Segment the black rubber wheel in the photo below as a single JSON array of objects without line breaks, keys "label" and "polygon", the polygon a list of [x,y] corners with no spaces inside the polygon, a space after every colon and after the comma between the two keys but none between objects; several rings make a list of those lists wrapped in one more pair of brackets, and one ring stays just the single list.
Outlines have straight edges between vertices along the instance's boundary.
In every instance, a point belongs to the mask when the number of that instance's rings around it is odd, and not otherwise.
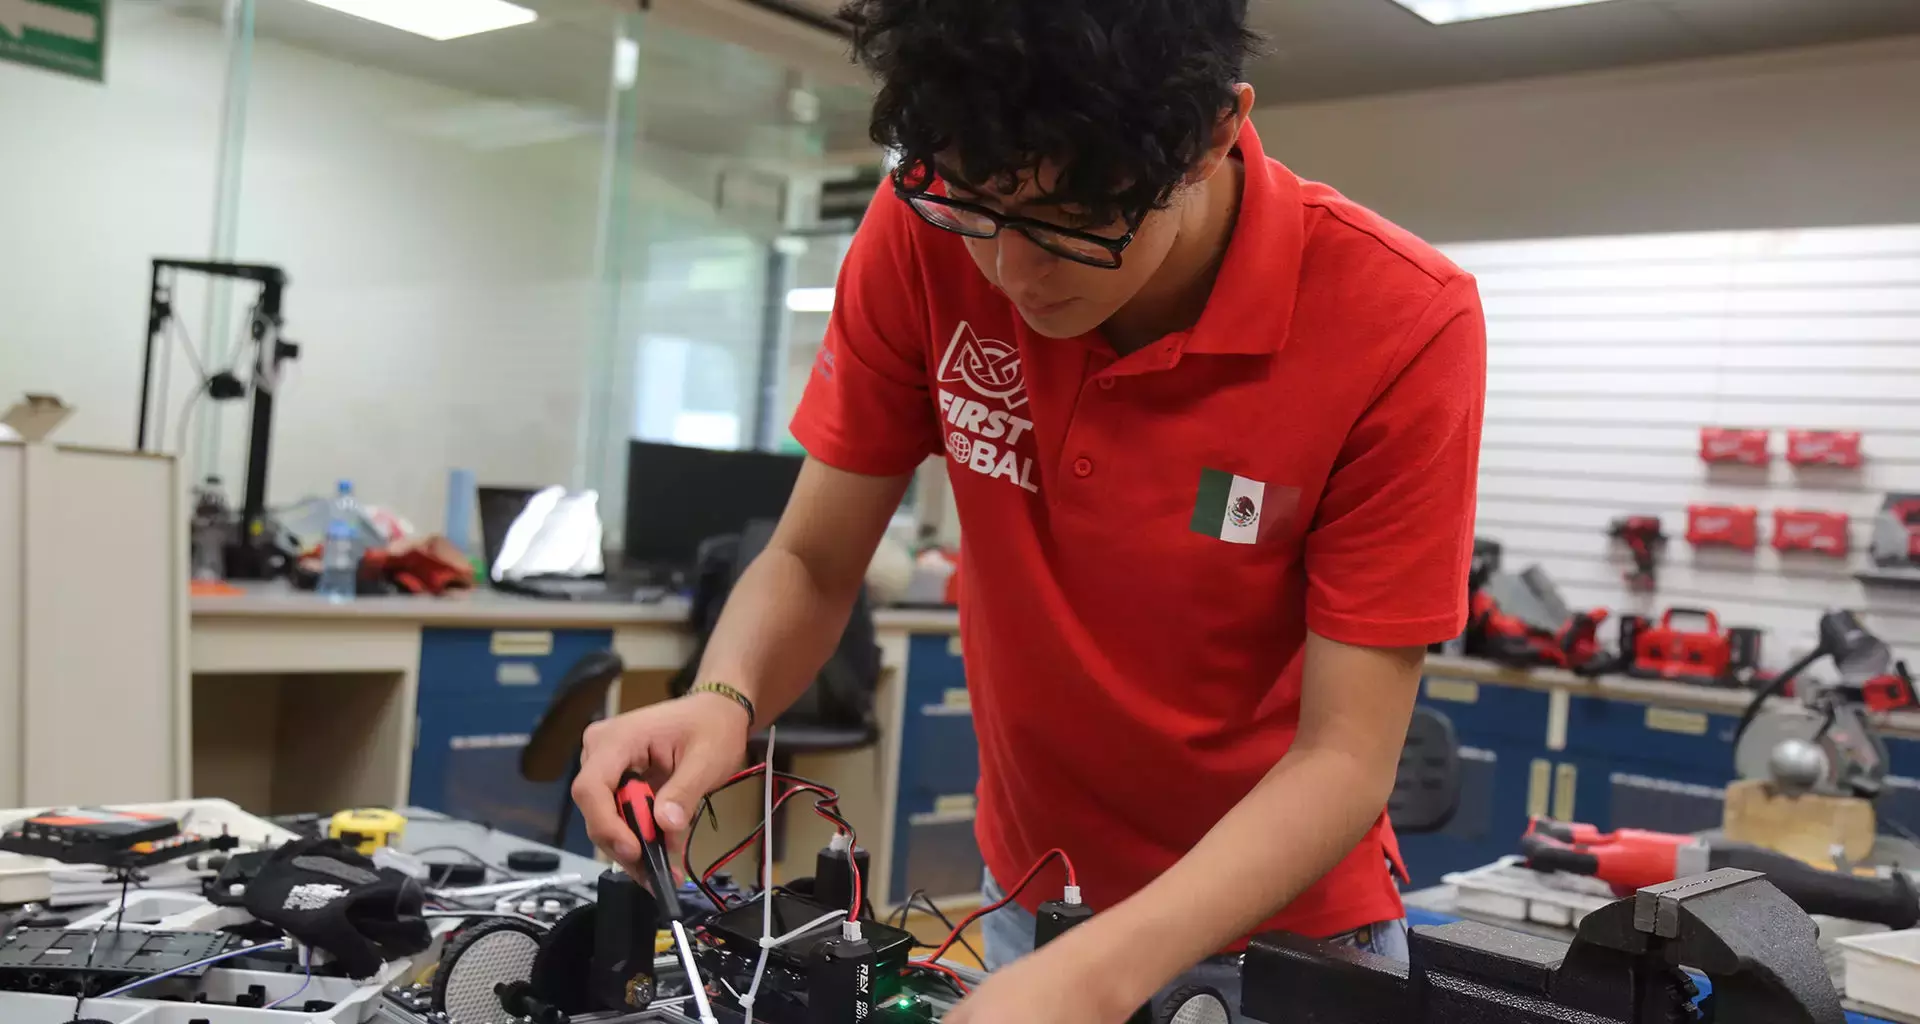
[{"label": "black rubber wheel", "polygon": [[1163,1002],[1156,1018],[1159,1024],[1232,1024],[1232,1013],[1223,994],[1210,987],[1190,986],[1176,990]]},{"label": "black rubber wheel", "polygon": [[539,850],[516,850],[509,853],[506,859],[506,866],[512,871],[525,874],[552,874],[559,870],[561,863],[561,857],[555,852]]},{"label": "black rubber wheel", "polygon": [[591,969],[596,940],[598,905],[588,902],[569,912],[547,932],[540,950],[533,963],[530,980],[533,994],[546,1003],[567,1014],[589,1013],[599,1009],[591,994]]}]

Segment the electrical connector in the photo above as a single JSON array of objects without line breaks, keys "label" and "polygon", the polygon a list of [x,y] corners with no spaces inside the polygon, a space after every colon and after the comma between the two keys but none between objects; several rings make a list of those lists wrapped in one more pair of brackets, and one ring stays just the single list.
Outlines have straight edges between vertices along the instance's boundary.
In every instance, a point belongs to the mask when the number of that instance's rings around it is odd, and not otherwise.
[{"label": "electrical connector", "polygon": [[1037,909],[1035,915],[1034,944],[1036,949],[1045,945],[1093,916],[1093,909],[1082,902],[1080,887],[1070,884],[1065,887],[1062,899],[1042,903]]}]

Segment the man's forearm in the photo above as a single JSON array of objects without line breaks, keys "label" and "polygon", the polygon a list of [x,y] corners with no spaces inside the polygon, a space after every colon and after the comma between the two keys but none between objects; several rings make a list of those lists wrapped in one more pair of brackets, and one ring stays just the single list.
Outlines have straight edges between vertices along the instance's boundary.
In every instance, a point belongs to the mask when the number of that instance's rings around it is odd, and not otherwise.
[{"label": "man's forearm", "polygon": [[703,657],[697,681],[721,681],[742,691],[754,702],[758,724],[769,724],[803,695],[836,647],[844,631],[860,584],[835,591],[816,578],[800,557],[776,546],[765,549],[735,583]]},{"label": "man's forearm", "polygon": [[1119,996],[1130,1005],[1142,1001],[1181,971],[1239,939],[1291,902],[1348,854],[1380,814],[1392,789],[1393,767],[1362,763],[1364,759],[1335,748],[1295,748],[1174,867],[1128,900],[1061,940],[1085,942],[1088,955],[1122,968],[1112,976],[1125,979]]}]

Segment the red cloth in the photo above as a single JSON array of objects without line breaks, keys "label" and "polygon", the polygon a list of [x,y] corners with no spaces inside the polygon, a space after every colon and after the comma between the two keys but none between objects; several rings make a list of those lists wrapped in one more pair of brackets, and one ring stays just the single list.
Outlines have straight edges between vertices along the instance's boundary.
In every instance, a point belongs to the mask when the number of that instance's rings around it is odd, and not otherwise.
[{"label": "red cloth", "polygon": [[[792,428],[811,455],[848,472],[898,476],[944,449],[964,533],[962,639],[981,757],[977,833],[989,869],[1010,885],[1052,846],[1072,854],[1089,904],[1108,908],[1153,880],[1193,846],[1286,753],[1298,726],[1303,644],[1308,630],[1356,646],[1419,646],[1456,635],[1463,628],[1485,373],[1484,324],[1473,279],[1417,239],[1324,186],[1303,181],[1265,155],[1250,125],[1239,147],[1246,171],[1242,208],[1210,302],[1197,326],[1120,358],[1097,334],[1063,341],[1036,335],[973,265],[960,238],[924,224],[883,188],[847,256],[826,341]],[[1404,913],[1385,864],[1398,850],[1384,816],[1351,854],[1268,925],[1326,936]],[[1262,500],[1234,512],[1249,543],[1227,543],[1197,511],[1220,472],[1265,485]],[[1058,889],[1036,884],[1020,900],[1030,910]]]}]

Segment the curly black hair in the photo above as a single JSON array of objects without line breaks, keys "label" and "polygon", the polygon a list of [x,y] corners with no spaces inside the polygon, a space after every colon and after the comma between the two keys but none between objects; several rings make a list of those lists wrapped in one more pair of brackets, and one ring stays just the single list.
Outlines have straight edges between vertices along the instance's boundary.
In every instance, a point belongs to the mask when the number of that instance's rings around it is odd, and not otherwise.
[{"label": "curly black hair", "polygon": [[850,0],[840,13],[853,27],[854,55],[881,80],[870,129],[874,141],[899,153],[898,180],[923,183],[941,156],[940,174],[968,188],[1010,191],[1045,162],[1060,168],[1046,201],[1079,209],[1092,222],[1137,218],[1167,203],[1208,146],[1212,131],[1235,102],[1234,87],[1260,39],[1246,28],[1246,0]]}]

